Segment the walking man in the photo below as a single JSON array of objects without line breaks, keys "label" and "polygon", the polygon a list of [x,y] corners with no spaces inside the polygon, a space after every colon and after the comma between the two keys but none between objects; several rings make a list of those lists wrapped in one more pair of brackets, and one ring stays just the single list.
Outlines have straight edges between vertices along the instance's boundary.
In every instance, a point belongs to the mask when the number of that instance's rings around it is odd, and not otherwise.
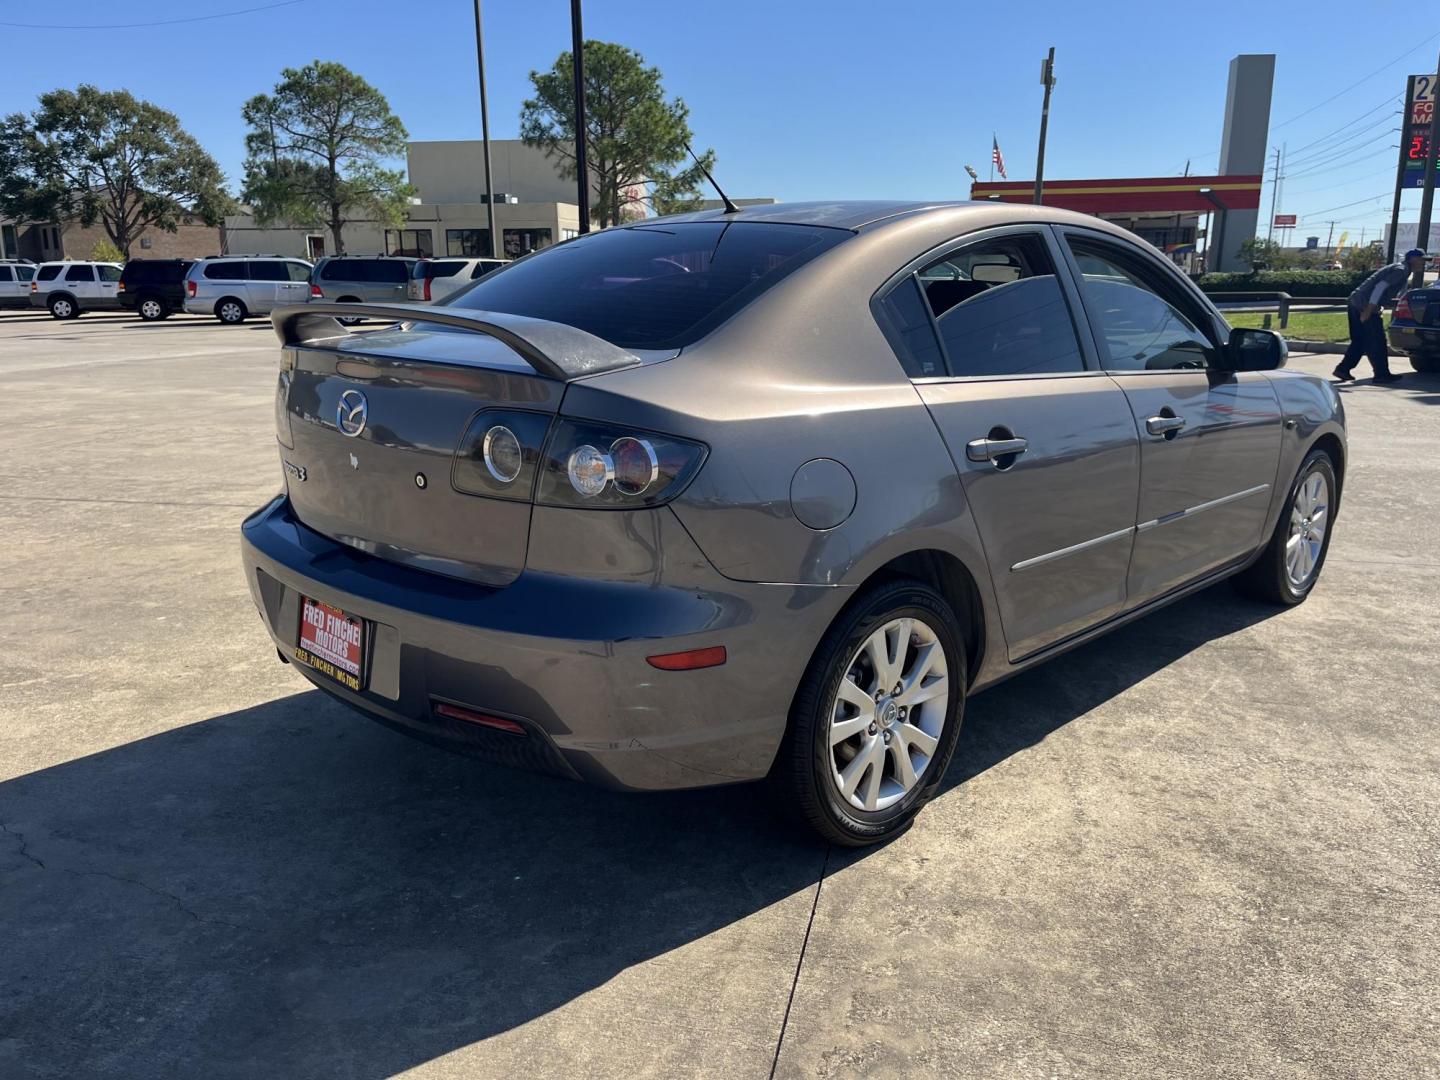
[{"label": "walking man", "polygon": [[1425,252],[1417,248],[1407,252],[1403,262],[1383,267],[1368,277],[1350,295],[1347,307],[1350,341],[1342,360],[1332,374],[1340,382],[1354,382],[1353,372],[1362,355],[1368,357],[1374,371],[1374,383],[1387,384],[1400,380],[1401,375],[1389,372],[1387,345],[1381,308],[1397,297],[1413,274],[1424,270]]}]

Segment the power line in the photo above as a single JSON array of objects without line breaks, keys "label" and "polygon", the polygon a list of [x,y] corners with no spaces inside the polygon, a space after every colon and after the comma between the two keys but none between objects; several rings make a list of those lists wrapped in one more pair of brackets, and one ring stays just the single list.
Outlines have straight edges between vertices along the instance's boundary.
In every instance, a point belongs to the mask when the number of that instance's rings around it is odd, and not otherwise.
[{"label": "power line", "polygon": [[1414,52],[1440,38],[1439,31],[1389,61],[1354,83],[1321,102],[1272,127],[1272,132],[1310,114],[1350,92],[1377,76],[1384,73]]},{"label": "power line", "polygon": [[[1376,136],[1376,128],[1367,127],[1325,147],[1314,149],[1303,155],[1297,155],[1296,167],[1301,168],[1317,163],[1322,159],[1361,144],[1361,140],[1373,140]],[[1390,133],[1399,129],[1391,128]]]},{"label": "power line", "polygon": [[1398,129],[1391,129],[1373,135],[1363,143],[1348,148],[1332,155],[1310,160],[1294,173],[1286,173],[1292,178],[1297,178],[1318,173],[1326,166],[1339,162],[1343,164],[1355,163],[1373,155],[1375,151],[1364,149],[1376,143],[1394,136]]},{"label": "power line", "polygon": [[204,15],[143,22],[119,24],[40,24],[0,21],[0,27],[45,30],[110,30],[158,27],[206,21],[265,11],[306,2],[306,0],[278,0],[278,2],[232,11]]},{"label": "power line", "polygon": [[1392,95],[1388,95],[1381,103],[1367,110],[1354,119],[1342,125],[1331,132],[1297,148],[1295,154],[1301,154],[1306,150],[1323,142],[1362,121],[1374,113],[1398,100]]}]

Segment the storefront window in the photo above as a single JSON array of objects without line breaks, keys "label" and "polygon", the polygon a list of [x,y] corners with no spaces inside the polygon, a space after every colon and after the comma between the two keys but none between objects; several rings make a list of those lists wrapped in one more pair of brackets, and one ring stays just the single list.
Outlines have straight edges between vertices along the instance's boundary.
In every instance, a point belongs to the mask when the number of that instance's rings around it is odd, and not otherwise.
[{"label": "storefront window", "polygon": [[446,229],[446,255],[453,257],[482,258],[490,257],[488,229]]},{"label": "storefront window", "polygon": [[552,241],[552,231],[547,228],[538,228],[534,229],[503,229],[505,258],[516,259],[531,252],[550,245]]},{"label": "storefront window", "polygon": [[433,256],[433,237],[430,229],[404,229],[394,230],[386,229],[385,234],[386,255],[416,258],[428,258]]}]

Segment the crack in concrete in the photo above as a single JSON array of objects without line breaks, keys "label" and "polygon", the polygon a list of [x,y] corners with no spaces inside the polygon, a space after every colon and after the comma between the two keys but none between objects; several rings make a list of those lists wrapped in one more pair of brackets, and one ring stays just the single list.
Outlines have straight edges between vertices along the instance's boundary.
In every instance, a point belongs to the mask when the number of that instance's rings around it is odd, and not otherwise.
[{"label": "crack in concrete", "polygon": [[236,930],[245,930],[243,926],[224,920],[204,916],[187,906],[180,896],[153,886],[141,880],[98,870],[79,870],[48,865],[28,850],[28,842],[22,833],[12,829],[4,822],[0,822],[0,830],[19,841],[18,853],[40,869],[80,877],[98,877],[140,888],[159,898],[172,902],[179,911],[200,923],[223,926]]},{"label": "crack in concrete", "polygon": [[800,977],[810,936],[818,909],[820,894],[827,872],[833,846],[827,841],[819,877],[816,883],[812,906],[802,943],[780,1028],[768,1080],[774,1080],[779,1063],[789,1019]]}]

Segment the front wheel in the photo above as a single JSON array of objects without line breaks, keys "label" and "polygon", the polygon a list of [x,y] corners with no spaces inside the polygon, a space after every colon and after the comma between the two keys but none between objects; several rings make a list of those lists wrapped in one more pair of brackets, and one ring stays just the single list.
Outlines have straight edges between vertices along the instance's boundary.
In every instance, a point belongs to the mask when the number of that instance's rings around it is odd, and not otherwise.
[{"label": "front wheel", "polygon": [[1338,487],[1332,459],[1323,449],[1310,450],[1298,471],[1272,537],[1258,560],[1235,580],[1238,589],[1253,598],[1285,606],[1297,605],[1305,600],[1317,581],[1328,551],[1337,503]]},{"label": "front wheel", "polygon": [[904,830],[938,789],[959,735],[967,670],[956,617],[944,597],[919,581],[901,580],[871,589],[837,620],[820,644],[797,692],[785,741],[771,775],[783,801],[828,840],[849,847],[880,842]]}]

